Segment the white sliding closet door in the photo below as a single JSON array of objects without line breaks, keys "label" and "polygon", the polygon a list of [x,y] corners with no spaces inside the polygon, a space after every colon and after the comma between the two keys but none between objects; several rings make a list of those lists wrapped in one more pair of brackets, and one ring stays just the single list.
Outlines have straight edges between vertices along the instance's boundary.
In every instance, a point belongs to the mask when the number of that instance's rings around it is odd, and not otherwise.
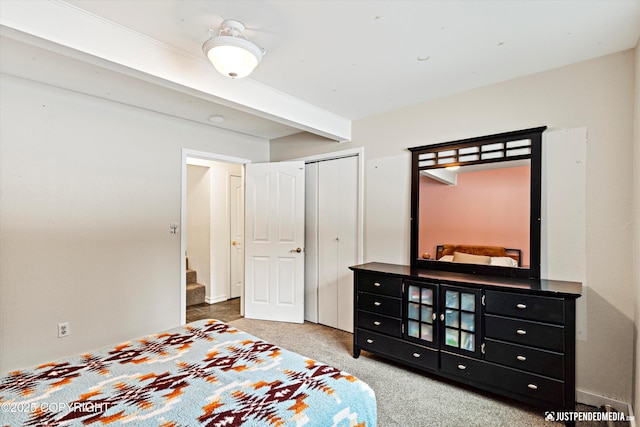
[{"label": "white sliding closet door", "polygon": [[353,276],[348,267],[357,264],[358,218],[358,157],[347,157],[317,163],[318,167],[317,206],[317,258],[318,284],[317,293],[318,323],[351,332],[353,331]]}]

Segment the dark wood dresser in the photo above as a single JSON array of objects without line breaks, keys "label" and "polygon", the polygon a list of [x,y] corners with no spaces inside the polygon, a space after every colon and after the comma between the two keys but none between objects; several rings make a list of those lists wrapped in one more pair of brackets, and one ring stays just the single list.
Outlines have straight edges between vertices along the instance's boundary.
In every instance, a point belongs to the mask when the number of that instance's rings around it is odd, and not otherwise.
[{"label": "dark wood dresser", "polygon": [[573,411],[575,407],[575,301],[582,293],[582,284],[574,282],[498,277],[412,268],[408,266],[377,263],[370,263],[351,267],[354,272],[354,334],[353,357],[358,358],[362,350],[453,380],[549,410]]}]

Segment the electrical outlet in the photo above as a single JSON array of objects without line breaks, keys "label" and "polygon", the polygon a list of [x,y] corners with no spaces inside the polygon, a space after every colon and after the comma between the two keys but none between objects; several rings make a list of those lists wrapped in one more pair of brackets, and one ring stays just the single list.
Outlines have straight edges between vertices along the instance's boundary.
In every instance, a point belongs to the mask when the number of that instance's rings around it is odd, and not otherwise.
[{"label": "electrical outlet", "polygon": [[69,325],[68,321],[63,323],[59,323],[58,326],[58,338],[61,338],[69,336],[70,332]]}]

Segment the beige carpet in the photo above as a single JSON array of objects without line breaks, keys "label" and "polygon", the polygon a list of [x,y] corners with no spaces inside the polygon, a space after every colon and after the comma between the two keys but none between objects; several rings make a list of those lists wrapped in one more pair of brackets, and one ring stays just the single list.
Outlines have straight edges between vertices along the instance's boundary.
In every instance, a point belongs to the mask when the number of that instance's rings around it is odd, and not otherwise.
[{"label": "beige carpet", "polygon": [[[407,368],[365,352],[357,360],[352,357],[352,334],[335,329],[310,323],[294,324],[254,320],[241,318],[228,323],[264,340],[341,369],[367,382],[375,390],[378,406],[378,423],[379,427],[476,426],[540,426],[551,427],[559,424],[544,420],[544,410],[525,405],[480,391]],[[578,422],[577,426],[584,427],[607,426],[602,422]],[[595,410],[595,408],[580,405],[578,410],[583,411]],[[629,425],[624,422],[616,425]]]}]

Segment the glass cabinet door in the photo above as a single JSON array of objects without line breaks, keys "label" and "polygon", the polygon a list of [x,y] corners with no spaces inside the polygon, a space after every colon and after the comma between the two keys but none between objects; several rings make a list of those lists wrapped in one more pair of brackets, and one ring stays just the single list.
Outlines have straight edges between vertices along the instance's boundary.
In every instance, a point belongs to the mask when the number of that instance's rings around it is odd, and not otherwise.
[{"label": "glass cabinet door", "polygon": [[437,336],[438,332],[437,323],[437,285],[407,281],[405,283],[405,303],[406,310],[405,337],[412,341],[425,346],[437,347],[438,343]]},{"label": "glass cabinet door", "polygon": [[446,286],[442,286],[441,291],[441,311],[440,318],[442,326],[442,345],[440,349],[470,356],[479,356],[480,344],[479,340],[481,336],[480,332],[481,290],[468,289]]}]

